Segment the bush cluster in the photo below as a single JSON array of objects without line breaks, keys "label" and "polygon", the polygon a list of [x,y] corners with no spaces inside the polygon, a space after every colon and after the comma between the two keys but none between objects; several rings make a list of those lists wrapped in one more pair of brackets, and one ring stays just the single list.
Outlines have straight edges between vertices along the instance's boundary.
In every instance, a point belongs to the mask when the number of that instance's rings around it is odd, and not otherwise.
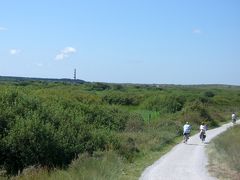
[{"label": "bush cluster", "polygon": [[64,100],[64,98],[52,99],[48,103],[39,98],[29,95],[23,91],[11,90],[0,93],[0,166],[2,166],[10,173],[15,173],[19,170],[31,165],[38,165],[51,167],[64,166],[68,164],[81,153],[86,152],[91,154],[97,150],[104,150],[113,146],[117,146],[118,142],[113,132],[116,131],[124,131],[126,122],[130,116],[126,112],[122,111],[115,107],[86,104],[77,101],[73,102]]},{"label": "bush cluster", "polygon": [[102,99],[103,99],[103,101],[108,103],[108,104],[125,105],[139,105],[141,101],[141,97],[134,94],[127,93],[111,92],[112,93],[105,94]]},{"label": "bush cluster", "polygon": [[185,102],[185,98],[183,96],[169,95],[158,95],[150,97],[145,101],[144,106],[146,109],[154,111],[158,111],[162,113],[174,113],[181,110]]}]

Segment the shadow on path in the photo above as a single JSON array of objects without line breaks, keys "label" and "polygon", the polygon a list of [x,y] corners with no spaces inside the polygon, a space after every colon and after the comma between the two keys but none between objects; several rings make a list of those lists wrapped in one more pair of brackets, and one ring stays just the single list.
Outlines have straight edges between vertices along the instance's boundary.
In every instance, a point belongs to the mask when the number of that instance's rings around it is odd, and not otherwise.
[{"label": "shadow on path", "polygon": [[187,145],[200,146],[206,146],[204,144],[206,143],[200,144],[189,143],[185,144]]}]

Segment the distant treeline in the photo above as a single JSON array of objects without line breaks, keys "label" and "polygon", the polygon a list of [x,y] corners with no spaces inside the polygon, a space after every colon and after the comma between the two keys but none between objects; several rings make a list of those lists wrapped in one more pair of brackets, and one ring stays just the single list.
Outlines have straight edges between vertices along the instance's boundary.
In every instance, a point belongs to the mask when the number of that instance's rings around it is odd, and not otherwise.
[{"label": "distant treeline", "polygon": [[65,78],[61,79],[51,78],[38,78],[26,77],[22,77],[6,76],[0,76],[0,82],[4,82],[8,83],[12,82],[20,84],[18,85],[25,84],[29,84],[35,82],[40,82],[44,83],[53,82],[72,83],[85,83],[85,81],[84,80],[76,79],[71,79]]}]

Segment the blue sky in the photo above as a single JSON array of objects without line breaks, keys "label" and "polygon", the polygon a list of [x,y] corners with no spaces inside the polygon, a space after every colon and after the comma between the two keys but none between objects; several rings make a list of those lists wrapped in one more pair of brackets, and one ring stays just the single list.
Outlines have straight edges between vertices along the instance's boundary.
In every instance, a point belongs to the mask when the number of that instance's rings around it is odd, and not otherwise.
[{"label": "blue sky", "polygon": [[240,85],[239,71],[240,65],[240,0],[234,0],[104,0],[43,0],[39,1],[25,0],[0,0],[0,75],[7,76],[41,77],[46,78],[73,78],[74,67],[77,69],[77,78],[88,81],[101,82],[132,83],[188,84],[227,84]]}]

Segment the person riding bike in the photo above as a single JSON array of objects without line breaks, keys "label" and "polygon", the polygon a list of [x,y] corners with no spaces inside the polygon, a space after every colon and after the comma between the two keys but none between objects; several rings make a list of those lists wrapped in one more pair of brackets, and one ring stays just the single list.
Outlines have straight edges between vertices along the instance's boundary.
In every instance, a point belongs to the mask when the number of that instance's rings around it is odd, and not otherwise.
[{"label": "person riding bike", "polygon": [[183,129],[184,141],[182,142],[186,143],[189,138],[190,133],[191,129],[191,127],[187,121],[186,123],[183,127]]},{"label": "person riding bike", "polygon": [[205,140],[206,136],[207,126],[203,123],[201,123],[200,128],[200,138],[202,141],[203,143]]},{"label": "person riding bike", "polygon": [[232,118],[232,123],[235,124],[236,122],[237,117],[235,112],[233,112],[231,116]]}]

